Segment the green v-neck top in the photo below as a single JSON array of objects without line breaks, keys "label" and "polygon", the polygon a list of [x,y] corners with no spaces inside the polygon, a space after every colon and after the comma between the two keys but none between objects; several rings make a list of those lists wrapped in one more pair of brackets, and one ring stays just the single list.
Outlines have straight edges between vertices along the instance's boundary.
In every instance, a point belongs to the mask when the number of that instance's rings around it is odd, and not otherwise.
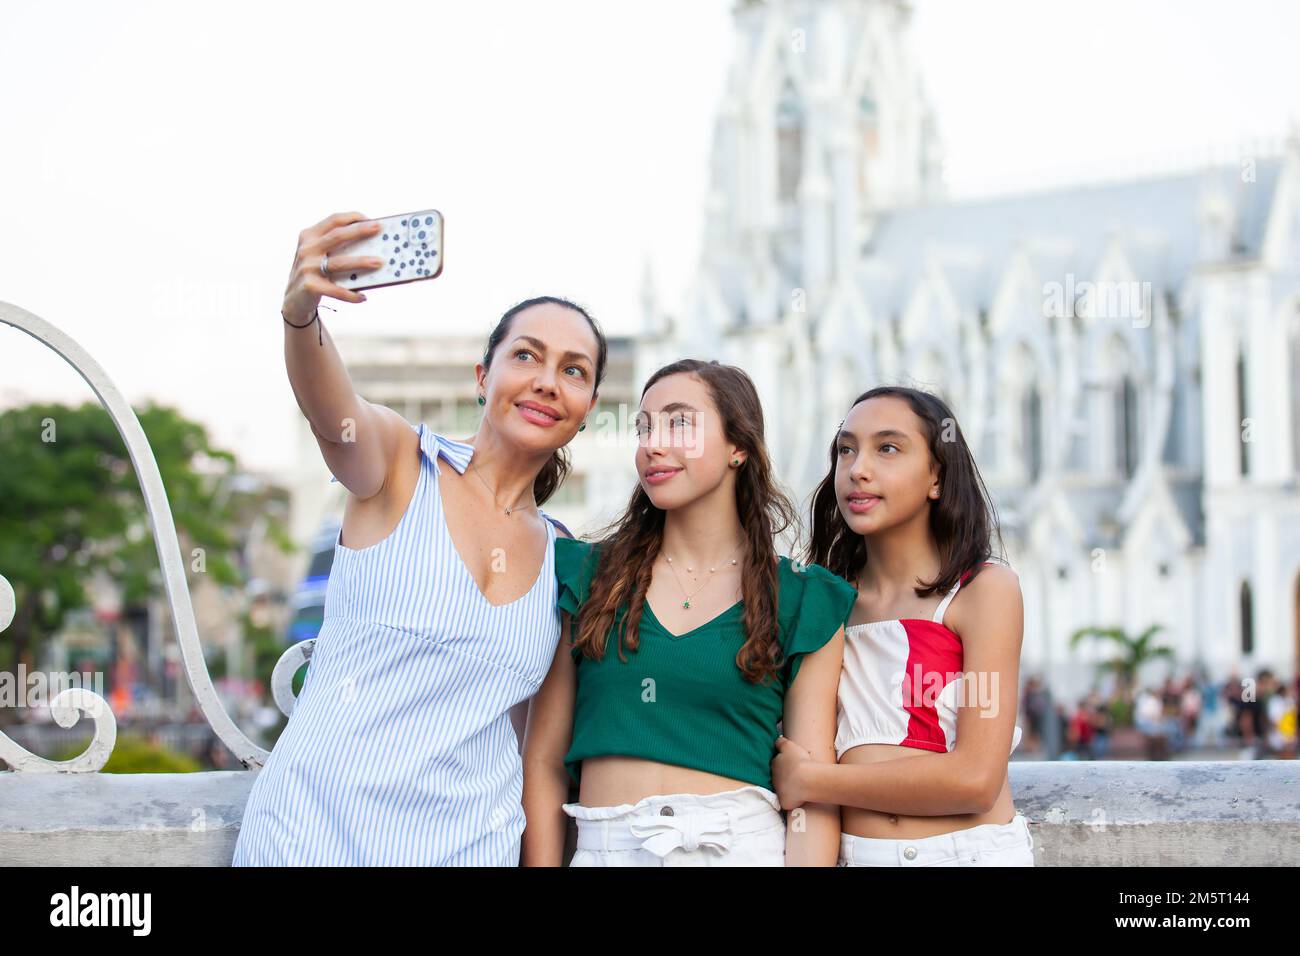
[{"label": "green v-neck top", "polygon": [[[819,565],[799,565],[782,555],[779,560],[778,627],[784,658],[778,677],[760,685],[748,681],[734,662],[745,639],[741,601],[684,634],[673,636],[656,618],[647,601],[643,606],[637,651],[624,651],[625,662],[620,660],[617,629],[626,615],[626,605],[619,609],[601,660],[586,659],[576,647],[577,681],[571,745],[563,761],[572,780],[579,781],[582,759],[607,755],[630,756],[704,771],[773,789],[770,768],[787,690],[795,679],[804,655],[823,647],[847,621],[857,596],[854,587]],[[600,559],[598,544],[557,536],[555,550],[559,608],[571,616],[571,639]]]}]

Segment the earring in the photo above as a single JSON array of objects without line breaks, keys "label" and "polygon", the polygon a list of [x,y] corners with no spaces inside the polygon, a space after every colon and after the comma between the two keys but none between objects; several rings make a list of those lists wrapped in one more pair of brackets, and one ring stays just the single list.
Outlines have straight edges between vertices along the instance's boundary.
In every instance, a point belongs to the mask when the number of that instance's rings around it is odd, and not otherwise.
[{"label": "earring", "polygon": [[580,424],[578,430],[580,432],[586,429],[586,423],[585,421]]},{"label": "earring", "polygon": [[737,459],[733,459],[731,462],[732,467],[737,467],[742,463]]},{"label": "earring", "polygon": [[485,396],[479,395],[477,399],[478,405],[483,406],[485,405]]}]

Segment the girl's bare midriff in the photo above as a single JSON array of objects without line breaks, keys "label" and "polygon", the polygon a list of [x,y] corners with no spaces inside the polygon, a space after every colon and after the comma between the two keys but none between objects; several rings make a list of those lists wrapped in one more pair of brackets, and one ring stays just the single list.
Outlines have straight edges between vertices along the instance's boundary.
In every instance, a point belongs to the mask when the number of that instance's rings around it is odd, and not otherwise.
[{"label": "girl's bare midriff", "polygon": [[[1005,824],[1013,821],[1015,812],[1008,777],[1004,776],[1001,790],[991,810],[980,814],[960,814],[940,816],[911,816],[845,806],[841,808],[841,825],[843,832],[859,837],[893,839],[919,839],[985,824]],[[927,755],[928,751],[891,744],[864,744],[847,750],[838,761],[841,765],[872,763]]]},{"label": "girl's bare midriff", "polygon": [[582,760],[579,803],[590,808],[634,804],[650,796],[676,794],[706,795],[730,791],[752,785],[747,782],[693,769],[632,757],[610,755]]}]

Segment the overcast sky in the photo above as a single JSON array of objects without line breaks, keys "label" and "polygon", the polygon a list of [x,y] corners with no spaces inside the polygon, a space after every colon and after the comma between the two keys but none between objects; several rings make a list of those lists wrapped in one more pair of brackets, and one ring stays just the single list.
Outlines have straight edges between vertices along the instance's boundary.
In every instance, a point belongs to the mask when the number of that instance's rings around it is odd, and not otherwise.
[{"label": "overcast sky", "polygon": [[[665,301],[677,303],[697,256],[712,117],[731,56],[730,4],[724,0],[356,3],[172,3],[3,3],[0,19],[0,300],[22,306],[62,328],[99,360],[135,405],[154,397],[200,420],[250,468],[284,468],[297,409],[284,374],[279,308],[299,231],[332,212],[356,209],[371,217],[433,206],[445,214],[447,269],[435,281],[376,291],[367,303],[322,313],[331,331],[488,331],[495,318],[518,299],[549,292],[582,301],[613,333],[635,330],[643,260],[648,256]],[[946,179],[953,195],[1028,189],[1188,164],[1213,152],[1232,161],[1255,138],[1280,137],[1300,115],[1300,3],[1158,0],[917,0],[913,42],[947,153]],[[0,326],[0,403],[91,399],[89,390],[63,361],[24,334]]]}]

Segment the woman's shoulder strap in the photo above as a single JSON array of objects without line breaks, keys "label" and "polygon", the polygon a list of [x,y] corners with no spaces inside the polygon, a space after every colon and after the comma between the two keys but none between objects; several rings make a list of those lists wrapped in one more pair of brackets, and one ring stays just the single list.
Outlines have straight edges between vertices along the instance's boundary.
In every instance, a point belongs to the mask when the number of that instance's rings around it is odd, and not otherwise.
[{"label": "woman's shoulder strap", "polygon": [[[468,465],[474,450],[472,445],[441,436],[428,427],[426,423],[422,422],[418,425],[409,425],[417,436],[417,443],[421,454],[433,464],[436,473],[441,474],[437,459],[441,457],[450,462],[459,473],[463,473]],[[331,475],[330,482],[338,482],[337,478]]]},{"label": "woman's shoulder strap", "polygon": [[420,438],[421,449],[434,465],[439,475],[438,458],[442,458],[450,463],[458,473],[464,473],[469,464],[474,452],[474,446],[438,434],[428,427],[423,421],[415,429]]}]

